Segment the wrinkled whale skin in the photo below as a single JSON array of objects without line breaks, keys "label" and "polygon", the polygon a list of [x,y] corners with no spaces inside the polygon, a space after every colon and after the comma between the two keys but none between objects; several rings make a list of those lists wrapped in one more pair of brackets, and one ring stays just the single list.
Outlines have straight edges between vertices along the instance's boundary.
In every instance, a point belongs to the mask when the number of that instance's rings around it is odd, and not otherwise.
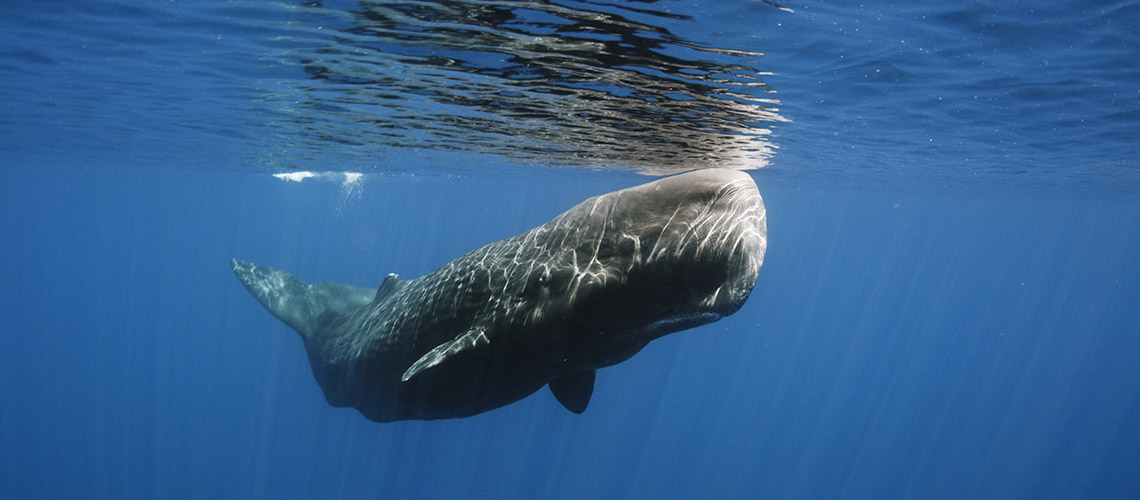
[{"label": "wrinkled whale skin", "polygon": [[301,334],[314,375],[331,406],[353,406],[373,421],[467,417],[517,401],[548,384],[560,402],[576,414],[585,410],[593,389],[595,370],[624,361],[657,337],[717,320],[740,309],[756,282],[766,249],[766,209],[753,179],[738,171],[714,169],[693,171],[587,199],[545,224],[518,235],[480,247],[419,278],[406,280],[390,274],[377,289],[323,282],[309,285],[284,271],[234,260],[233,271],[247,288],[269,311]]}]

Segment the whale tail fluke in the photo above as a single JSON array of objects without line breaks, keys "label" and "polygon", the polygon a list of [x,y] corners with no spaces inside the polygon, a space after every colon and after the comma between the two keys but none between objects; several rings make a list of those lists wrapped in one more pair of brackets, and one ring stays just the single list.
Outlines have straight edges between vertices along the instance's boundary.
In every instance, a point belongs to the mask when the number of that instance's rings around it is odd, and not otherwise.
[{"label": "whale tail fluke", "polygon": [[231,265],[236,276],[267,310],[298,332],[306,341],[346,318],[352,313],[370,303],[376,295],[376,289],[365,288],[326,282],[307,284],[285,271],[233,259]]}]

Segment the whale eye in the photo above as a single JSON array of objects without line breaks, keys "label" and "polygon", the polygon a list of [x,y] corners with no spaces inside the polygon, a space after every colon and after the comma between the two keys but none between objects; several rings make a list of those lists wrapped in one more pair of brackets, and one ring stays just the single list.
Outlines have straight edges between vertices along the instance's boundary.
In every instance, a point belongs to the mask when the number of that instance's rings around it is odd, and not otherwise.
[{"label": "whale eye", "polygon": [[549,272],[546,268],[536,268],[526,277],[526,281],[518,295],[525,298],[532,298],[537,296],[540,292],[548,287],[550,281]]},{"label": "whale eye", "polygon": [[526,282],[518,293],[519,297],[531,299],[542,296],[555,295],[566,292],[574,278],[575,273],[571,267],[542,267],[532,270],[526,278]]},{"label": "whale eye", "polygon": [[549,270],[544,276],[545,281],[543,286],[551,293],[562,293],[566,291],[574,277],[576,273],[572,268],[565,267]]}]

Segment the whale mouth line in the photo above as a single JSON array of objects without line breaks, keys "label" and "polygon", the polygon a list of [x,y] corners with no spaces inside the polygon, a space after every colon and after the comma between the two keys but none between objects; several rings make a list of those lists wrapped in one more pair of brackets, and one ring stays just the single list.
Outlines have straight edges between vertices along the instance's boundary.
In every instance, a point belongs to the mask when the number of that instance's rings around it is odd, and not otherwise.
[{"label": "whale mouth line", "polygon": [[644,331],[649,334],[649,339],[655,339],[667,334],[691,328],[716,321],[722,318],[722,314],[711,311],[700,311],[698,312],[685,313],[668,316],[655,320],[644,327]]}]

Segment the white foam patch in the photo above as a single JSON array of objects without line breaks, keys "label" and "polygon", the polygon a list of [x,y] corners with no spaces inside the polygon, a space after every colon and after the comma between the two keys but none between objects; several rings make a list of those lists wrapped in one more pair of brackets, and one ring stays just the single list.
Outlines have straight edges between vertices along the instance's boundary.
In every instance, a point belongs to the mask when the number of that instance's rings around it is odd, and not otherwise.
[{"label": "white foam patch", "polygon": [[337,213],[342,212],[351,200],[360,198],[362,194],[365,174],[357,172],[348,172],[336,171],[324,172],[299,171],[295,172],[284,172],[273,174],[275,178],[288,182],[302,182],[308,179],[315,179],[319,181],[338,183],[344,197],[336,208]]},{"label": "white foam patch", "polygon": [[274,177],[285,181],[300,182],[308,178],[315,177],[318,175],[308,171],[302,171],[300,172],[293,172],[272,174]]},{"label": "white foam patch", "polygon": [[357,183],[364,177],[364,173],[352,172],[321,172],[300,171],[296,172],[285,172],[273,174],[273,177],[286,181],[297,182],[301,182],[307,179],[313,178],[327,180],[343,180],[343,186],[348,188]]},{"label": "white foam patch", "polygon": [[338,209],[339,210],[343,209],[348,200],[355,195],[357,197],[361,196],[362,183],[360,182],[364,175],[363,173],[349,172],[344,172],[343,175],[344,180],[342,184],[341,189],[345,197]]}]

